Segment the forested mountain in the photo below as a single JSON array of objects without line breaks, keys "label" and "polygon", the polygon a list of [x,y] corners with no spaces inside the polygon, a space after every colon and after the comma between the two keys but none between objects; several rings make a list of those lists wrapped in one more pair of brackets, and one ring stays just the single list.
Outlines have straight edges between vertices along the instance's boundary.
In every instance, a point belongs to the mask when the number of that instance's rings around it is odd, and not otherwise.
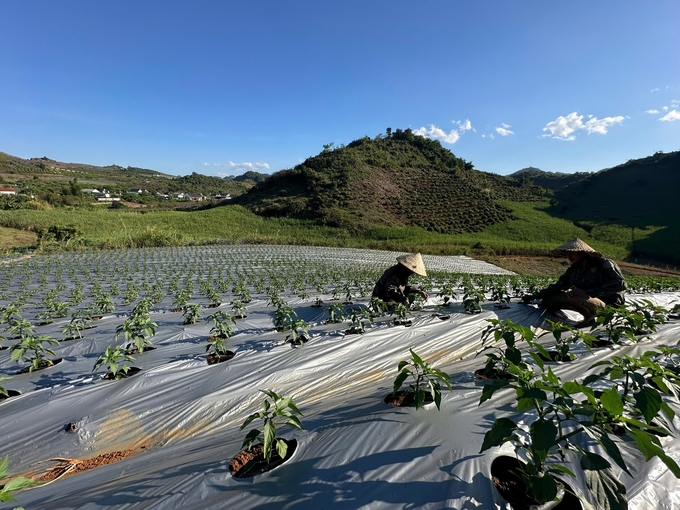
[{"label": "forested mountain", "polygon": [[76,205],[82,202],[81,197],[75,197],[73,192],[83,188],[105,189],[112,193],[125,193],[132,189],[141,189],[148,190],[148,194],[134,198],[144,202],[163,201],[157,194],[165,195],[179,192],[198,193],[206,195],[228,193],[232,195],[238,195],[245,192],[257,182],[262,180],[264,175],[256,172],[247,172],[240,176],[226,178],[203,175],[195,172],[185,176],[173,176],[149,169],[134,167],[122,167],[117,165],[99,166],[86,164],[58,162],[47,157],[24,159],[0,152],[0,186],[12,187],[21,193],[32,196],[53,206]]},{"label": "forested mountain", "polygon": [[589,177],[593,173],[587,172],[565,173],[544,171],[534,167],[527,167],[512,174],[508,177],[519,179],[528,179],[534,184],[541,187],[555,191],[569,185]]},{"label": "forested mountain", "polygon": [[363,231],[378,226],[417,225],[436,232],[451,233],[478,231],[489,225],[509,219],[510,211],[499,204],[498,200],[529,201],[545,199],[549,192],[528,181],[477,171],[471,163],[455,156],[437,141],[414,135],[409,129],[392,131],[388,129],[387,134],[373,138],[365,137],[339,147],[328,144],[321,153],[290,169],[277,172],[238,198],[237,202],[264,216],[287,217],[313,220],[321,224]]}]

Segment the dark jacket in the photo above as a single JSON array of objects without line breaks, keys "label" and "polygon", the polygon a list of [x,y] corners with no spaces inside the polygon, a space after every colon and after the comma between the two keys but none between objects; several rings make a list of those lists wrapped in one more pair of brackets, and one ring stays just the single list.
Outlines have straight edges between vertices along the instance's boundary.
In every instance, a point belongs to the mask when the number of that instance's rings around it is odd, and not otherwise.
[{"label": "dark jacket", "polygon": [[624,294],[627,286],[619,267],[614,261],[603,257],[593,257],[584,255],[584,259],[569,267],[556,283],[551,285],[537,294],[536,298],[546,298],[557,294],[561,291],[567,291],[574,288],[585,290],[591,297],[599,298],[608,305],[620,306],[625,303]]},{"label": "dark jacket", "polygon": [[417,290],[408,284],[408,279],[412,271],[400,264],[398,264],[387,269],[380,278],[374,287],[372,297],[378,297],[384,301],[390,306],[396,303],[408,304],[407,296],[411,293]]}]

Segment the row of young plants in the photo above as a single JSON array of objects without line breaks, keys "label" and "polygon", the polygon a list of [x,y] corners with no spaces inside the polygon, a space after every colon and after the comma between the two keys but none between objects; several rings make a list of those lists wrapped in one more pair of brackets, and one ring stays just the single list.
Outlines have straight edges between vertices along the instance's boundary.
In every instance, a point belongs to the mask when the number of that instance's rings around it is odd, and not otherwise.
[{"label": "row of young plants", "polygon": [[[479,452],[510,442],[517,456],[516,471],[510,474],[521,480],[523,489],[517,494],[502,494],[519,508],[524,504],[545,503],[563,497],[566,492],[578,497],[568,483],[576,475],[569,466],[575,462],[583,471],[591,499],[599,508],[626,509],[625,486],[617,479],[612,468],[614,464],[633,477],[629,465],[620,451],[616,438],[625,435],[631,438],[646,461],[656,457],[679,479],[680,467],[665,451],[663,438],[671,435],[669,425],[676,416],[671,405],[680,405],[680,347],[659,347],[638,357],[618,356],[592,364],[589,375],[580,380],[564,381],[552,371],[550,352],[531,329],[508,320],[489,319],[481,338],[482,352],[489,351],[484,371],[494,375],[484,384],[479,401],[481,406],[503,390],[514,390],[516,415],[514,419],[499,417],[485,435]],[[590,333],[554,321],[546,335],[552,335],[556,348],[573,360],[575,356],[563,347],[582,341],[591,350],[600,338],[616,344],[640,341],[640,336],[653,332],[668,319],[668,311],[647,302],[626,307],[609,307],[600,313]],[[440,409],[443,387],[451,390],[450,377],[427,363],[411,348],[410,359],[399,362],[391,396],[406,394],[402,402],[420,408],[430,400]],[[241,477],[258,463],[272,462],[275,443],[280,460],[286,457],[287,442],[276,438],[274,422],[277,416],[296,428],[302,428],[299,420],[288,422],[289,414],[276,415],[276,402],[290,403],[298,414],[297,406],[291,399],[264,392],[274,399],[273,403],[263,403],[262,411],[249,416],[241,430],[257,418],[264,419],[270,429],[266,438],[257,428],[247,435],[242,447],[250,450],[256,437],[264,444],[264,458],[255,458],[238,473]],[[408,391],[400,390],[406,381],[410,382]],[[528,348],[523,354],[518,347],[522,343]]]},{"label": "row of young plants", "polygon": [[[571,492],[570,479],[577,475],[566,465],[572,460],[582,469],[592,499],[598,508],[625,509],[627,505],[625,486],[617,479],[612,468],[615,464],[629,476],[633,475],[614,438],[624,436],[631,438],[646,462],[656,456],[679,479],[680,468],[674,459],[666,453],[664,437],[671,435],[669,427],[676,414],[672,407],[680,405],[680,347],[664,346],[644,352],[640,357],[616,356],[591,364],[588,375],[579,380],[562,380],[546,362],[554,359],[530,328],[510,322],[492,319],[482,338],[488,361],[481,373],[489,377],[480,395],[480,405],[492,399],[501,390],[515,390],[515,418],[499,417],[486,433],[480,452],[510,442],[517,456],[516,471],[526,493],[504,495],[518,505],[553,501],[564,491]],[[597,315],[596,323],[588,333],[553,321],[551,333],[557,350],[565,361],[575,359],[568,346],[581,341],[590,350],[597,347],[599,340],[615,344],[637,342],[667,320],[668,311],[648,303],[608,308]],[[519,348],[520,341],[528,350],[523,354]]]}]

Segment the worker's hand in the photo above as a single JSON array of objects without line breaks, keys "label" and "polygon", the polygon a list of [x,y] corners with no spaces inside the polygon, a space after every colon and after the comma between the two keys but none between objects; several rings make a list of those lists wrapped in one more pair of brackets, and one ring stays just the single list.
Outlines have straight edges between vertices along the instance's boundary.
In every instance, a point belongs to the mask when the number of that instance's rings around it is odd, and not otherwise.
[{"label": "worker's hand", "polygon": [[585,290],[576,288],[568,292],[567,296],[571,299],[583,300],[587,300],[590,296],[589,295]]},{"label": "worker's hand", "polygon": [[420,290],[419,293],[424,300],[427,300],[429,297],[428,293],[424,291]]},{"label": "worker's hand", "polygon": [[521,299],[524,304],[528,304],[536,299],[535,295],[529,294],[522,296]]}]

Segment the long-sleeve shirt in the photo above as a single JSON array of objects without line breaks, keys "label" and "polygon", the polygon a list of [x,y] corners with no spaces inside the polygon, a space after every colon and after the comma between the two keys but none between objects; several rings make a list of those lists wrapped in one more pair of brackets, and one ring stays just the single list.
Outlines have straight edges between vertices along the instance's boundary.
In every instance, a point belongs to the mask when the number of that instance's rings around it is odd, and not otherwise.
[{"label": "long-sleeve shirt", "polygon": [[561,291],[566,291],[573,288],[585,290],[590,297],[598,298],[607,304],[614,305],[622,305],[624,301],[624,294],[627,287],[625,280],[617,264],[611,259],[586,256],[585,263],[578,262],[568,268],[555,284],[549,286],[537,294],[536,298],[543,298],[555,295]]},{"label": "long-sleeve shirt", "polygon": [[417,290],[408,284],[408,271],[399,264],[398,264],[387,269],[383,274],[376,284],[373,290],[372,296],[378,297],[384,301],[390,306],[396,303],[408,304],[408,295]]}]

